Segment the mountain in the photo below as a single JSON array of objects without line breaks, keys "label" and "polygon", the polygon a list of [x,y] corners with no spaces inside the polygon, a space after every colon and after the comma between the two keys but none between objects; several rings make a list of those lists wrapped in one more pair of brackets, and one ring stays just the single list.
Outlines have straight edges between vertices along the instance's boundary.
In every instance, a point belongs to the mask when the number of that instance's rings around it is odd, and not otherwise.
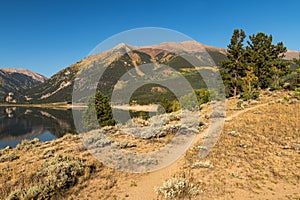
[{"label": "mountain", "polygon": [[299,58],[299,52],[294,50],[288,50],[285,54],[285,55],[284,59],[287,60],[293,60],[295,58]]},{"label": "mountain", "polygon": [[[114,87],[118,82],[119,78],[125,73],[132,69],[134,69],[132,76],[142,76],[146,74],[140,69],[140,65],[149,63],[160,64],[164,64],[172,67],[180,73],[185,73],[191,81],[199,78],[196,72],[194,73],[186,73],[189,68],[193,68],[195,67],[185,60],[191,58],[193,59],[195,66],[216,66],[221,60],[226,59],[226,50],[201,44],[193,41],[187,41],[183,42],[167,42],[150,46],[138,47],[122,43],[107,51],[91,55],[72,65],[62,70],[43,83],[26,91],[23,98],[19,100],[31,103],[67,102],[72,101],[72,93],[75,79],[78,74],[88,73],[90,77],[88,81],[80,83],[83,97],[86,91],[98,87],[105,95],[110,95]],[[94,76],[100,69],[105,69],[105,70],[98,84],[98,85],[94,83],[98,82],[99,77]],[[204,83],[200,81],[194,81],[195,88],[203,87]],[[142,88],[143,91],[147,90],[151,90],[153,86],[149,88]],[[91,72],[91,70],[95,70],[95,72]]]},{"label": "mountain", "polygon": [[[20,96],[19,100],[29,103],[71,102],[73,89],[75,80],[79,80],[76,85],[78,93],[76,97],[76,101],[80,102],[86,99],[88,91],[95,90],[96,88],[108,96],[112,94],[115,85],[117,90],[121,90],[124,86],[124,82],[118,80],[125,74],[130,71],[131,78],[143,77],[147,74],[142,66],[151,63],[153,64],[153,71],[162,79],[168,81],[172,81],[176,84],[179,76],[182,75],[189,81],[191,86],[195,89],[205,88],[206,84],[198,72],[199,68],[208,77],[213,75],[214,69],[218,68],[220,61],[226,59],[226,50],[224,49],[205,45],[194,41],[186,41],[182,42],[166,42],[149,46],[138,47],[122,43],[107,51],[103,52],[97,52],[62,70],[43,83],[35,87],[25,91],[22,99]],[[138,103],[145,104],[149,103],[150,98],[152,102],[156,102],[162,99],[162,92],[165,98],[174,98],[174,94],[167,89],[155,84],[149,84],[137,89],[134,94],[131,100],[137,101]],[[297,52],[292,51],[288,51],[285,59],[289,60],[296,57]],[[170,75],[168,70],[164,69],[161,64],[172,67],[177,73]],[[102,69],[103,72],[100,81],[98,75]],[[88,76],[87,79],[82,80],[78,77]]]},{"label": "mountain", "polygon": [[13,102],[17,100],[15,98],[25,90],[27,90],[40,84],[46,82],[47,78],[39,74],[32,72],[32,71],[20,68],[19,69],[11,68],[4,68],[0,69],[0,102]]},{"label": "mountain", "polygon": [[71,99],[73,88],[74,81],[76,76],[79,71],[81,62],[79,62],[66,68],[62,70],[43,83],[24,92],[24,97],[23,95],[22,101],[24,101],[28,103],[43,103],[58,102],[62,102],[71,101]]},{"label": "mountain", "polygon": [[26,69],[20,68],[4,68],[0,69],[1,70],[8,73],[13,74],[17,73],[20,74],[26,75],[30,77],[34,80],[38,82],[44,83],[43,82],[48,79],[44,76],[39,74]]}]

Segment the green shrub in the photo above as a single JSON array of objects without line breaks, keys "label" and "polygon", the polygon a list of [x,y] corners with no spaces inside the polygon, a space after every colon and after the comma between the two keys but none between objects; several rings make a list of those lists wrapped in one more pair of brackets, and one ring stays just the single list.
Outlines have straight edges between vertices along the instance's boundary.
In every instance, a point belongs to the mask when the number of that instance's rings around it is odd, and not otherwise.
[{"label": "green shrub", "polygon": [[4,162],[11,161],[19,159],[19,156],[14,153],[9,153],[11,154],[5,154],[0,157],[0,163]]},{"label": "green shrub", "polygon": [[198,101],[197,99],[193,98],[195,94],[190,93],[190,94],[185,95],[180,98],[180,103],[183,109],[192,110],[199,110],[199,106]]},{"label": "green shrub", "polygon": [[157,194],[165,199],[179,199],[190,199],[197,196],[202,193],[202,191],[199,187],[200,183],[198,181],[197,184],[192,176],[187,177],[186,174],[179,175],[181,176],[171,178],[164,182],[162,186],[156,188],[156,190],[155,190]]},{"label": "green shrub", "polygon": [[[197,90],[194,90],[194,94],[192,93],[185,95],[180,98],[180,103],[183,109],[192,110],[199,110],[200,106],[201,105],[211,101],[211,97],[216,97],[216,94],[213,92],[206,89],[201,89]],[[196,98],[197,99],[193,98],[195,94]]]},{"label": "green shrub", "polygon": [[46,177],[46,183],[55,190],[65,189],[69,188],[78,182],[78,177],[83,175],[84,173],[85,165],[83,161],[83,160],[64,155],[59,154],[54,157],[46,161],[42,166],[42,171],[39,176]]},{"label": "green shrub", "polygon": [[242,99],[246,101],[252,99],[256,99],[258,98],[260,93],[259,94],[259,90],[254,90],[256,91],[248,92],[242,92],[241,97]]},{"label": "green shrub", "polygon": [[210,98],[216,95],[216,93],[215,95],[213,91],[210,91],[206,89],[201,89],[199,90],[195,90],[195,91],[199,105],[209,102],[212,99]]},{"label": "green shrub", "polygon": [[211,168],[214,166],[208,161],[204,162],[198,161],[200,162],[194,162],[191,166],[192,169],[203,168]]},{"label": "green shrub", "polygon": [[176,112],[176,111],[180,110],[180,105],[178,101],[176,100],[169,100],[165,98],[163,98],[159,103],[160,105],[158,109],[158,112],[162,113],[164,109],[166,113]]},{"label": "green shrub", "polygon": [[27,188],[29,189],[21,190],[17,190],[10,194],[9,197],[6,198],[6,200],[22,200],[43,199],[51,199],[51,196],[48,195],[50,192],[49,188],[45,187],[47,186],[43,184],[35,186],[34,186]]},{"label": "green shrub", "polygon": [[68,189],[73,186],[79,181],[79,177],[84,176],[86,171],[91,171],[93,168],[93,166],[86,166],[83,160],[69,156],[59,154],[54,157],[50,158],[43,163],[41,172],[36,173],[35,178],[40,181],[26,188],[12,192],[6,199],[9,200],[17,200],[42,199],[59,199],[54,197],[65,194],[63,193]]},{"label": "green shrub", "polygon": [[294,95],[293,96],[299,100],[300,100],[300,86],[299,88],[295,88]]},{"label": "green shrub", "polygon": [[45,159],[46,158],[53,157],[56,150],[54,149],[56,148],[51,147],[53,148],[46,149],[44,150],[42,155],[41,158]]},{"label": "green shrub", "polygon": [[21,141],[21,143],[16,146],[16,149],[26,151],[31,150],[33,147],[38,145],[39,143],[39,139],[37,138],[32,139],[34,140],[29,140],[25,139]]}]

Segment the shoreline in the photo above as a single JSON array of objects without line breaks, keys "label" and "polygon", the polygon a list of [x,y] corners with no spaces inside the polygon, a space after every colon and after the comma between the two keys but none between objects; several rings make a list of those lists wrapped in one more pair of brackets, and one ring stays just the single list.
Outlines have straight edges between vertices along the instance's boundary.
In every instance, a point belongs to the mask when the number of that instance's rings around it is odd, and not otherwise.
[{"label": "shoreline", "polygon": [[[29,107],[42,108],[61,109],[85,108],[88,106],[84,105],[75,105],[62,103],[58,103],[40,104],[6,104],[0,103],[0,107]],[[155,112],[157,109],[157,105],[131,105],[125,104],[123,105],[114,105],[111,107],[117,109],[122,110],[126,110],[138,112],[140,111],[149,112]]]},{"label": "shoreline", "polygon": [[151,104],[149,105],[132,105],[125,104],[121,105],[114,105],[111,107],[119,110],[125,110],[125,111],[127,110],[137,112],[141,111],[148,112],[156,112],[158,107],[159,106]]},{"label": "shoreline", "polygon": [[[64,109],[69,109],[73,108],[72,104],[55,103],[45,104],[6,104],[0,103],[0,106],[3,107],[30,107],[43,108]],[[76,106],[76,108],[79,107],[81,106]]]}]

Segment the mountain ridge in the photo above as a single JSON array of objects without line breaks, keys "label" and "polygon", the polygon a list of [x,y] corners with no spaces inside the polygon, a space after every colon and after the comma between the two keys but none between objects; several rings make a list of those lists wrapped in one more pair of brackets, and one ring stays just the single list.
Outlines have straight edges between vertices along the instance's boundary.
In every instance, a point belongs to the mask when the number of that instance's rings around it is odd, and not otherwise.
[{"label": "mountain ridge", "polygon": [[[183,69],[187,69],[193,66],[218,66],[220,62],[225,59],[227,50],[219,47],[210,46],[193,41],[184,41],[182,42],[165,42],[148,46],[134,46],[129,44],[121,43],[106,51],[89,55],[78,62],[66,68],[61,70],[51,77],[40,84],[30,88],[26,88],[25,93],[20,100],[27,103],[41,103],[64,102],[71,102],[74,83],[78,74],[81,73],[82,69],[87,70],[93,65],[98,65],[106,68],[107,73],[103,74],[102,81],[97,87],[92,83],[86,86],[90,88],[95,87],[101,88],[106,95],[108,96],[122,74],[131,69],[135,70],[134,76],[143,76],[144,74],[139,68],[139,66],[147,63],[163,64],[172,67],[181,73]],[[288,50],[285,56],[285,59],[290,60],[299,56],[298,51]],[[197,62],[191,64],[185,59],[190,57],[197,57]],[[189,74],[191,81],[196,80],[194,75]],[[196,88],[204,85],[204,83],[200,81]],[[7,69],[7,71],[13,72],[13,69]],[[117,77],[110,77],[112,73]],[[99,79],[90,79],[94,81]]]},{"label": "mountain ridge", "polygon": [[17,96],[27,90],[40,84],[46,82],[47,78],[39,74],[26,69],[20,68],[0,68],[0,102],[6,102],[11,103],[16,101],[15,97],[13,96],[17,95]]},{"label": "mountain ridge", "polygon": [[8,73],[20,73],[28,76],[33,78],[35,80],[43,83],[44,82],[45,82],[48,78],[40,74],[24,68],[1,68],[0,70],[1,70]]},{"label": "mountain ridge", "polygon": [[[156,45],[139,47],[123,43],[117,45],[111,49],[100,53],[95,53],[68,67],[69,70],[64,69],[53,76],[43,84],[26,92],[26,96],[32,99],[36,102],[41,102],[45,103],[59,100],[61,102],[71,102],[72,89],[76,76],[80,71],[89,70],[90,66],[95,65],[106,68],[101,80],[97,87],[102,89],[104,94],[108,95],[111,94],[113,87],[121,76],[122,75],[131,69],[135,69],[133,76],[143,76],[144,74],[139,68],[139,66],[148,63],[163,64],[172,67],[177,70],[182,71],[182,68],[188,68],[192,66],[181,55],[191,56],[197,57],[198,61],[195,65],[206,66],[215,66],[221,60],[226,59],[226,51],[220,48],[217,48],[205,45],[192,41],[187,41],[185,42],[167,42]],[[85,84],[86,87],[91,88],[96,86],[92,83],[90,84]],[[115,77],[111,77],[111,73],[115,75]],[[58,96],[60,93],[64,98]],[[89,80],[96,80],[96,77]],[[55,98],[50,97],[55,94]],[[97,73],[89,73],[92,75]],[[65,94],[69,94],[67,98]]]}]

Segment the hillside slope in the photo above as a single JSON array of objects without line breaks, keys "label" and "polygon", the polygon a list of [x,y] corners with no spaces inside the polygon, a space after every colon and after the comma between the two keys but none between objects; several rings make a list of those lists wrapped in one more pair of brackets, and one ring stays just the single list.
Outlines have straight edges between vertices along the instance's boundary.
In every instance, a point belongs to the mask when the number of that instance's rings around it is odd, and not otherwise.
[{"label": "hillside slope", "polygon": [[[39,74],[32,72],[32,71],[20,68],[19,69],[11,68],[4,68],[0,69],[0,71],[0,102],[7,101],[5,102],[9,101],[9,97],[7,100],[6,99],[9,93],[14,93],[14,95],[17,95],[21,93],[25,90],[27,90],[40,84],[46,81],[48,79],[47,78]],[[12,97],[10,100],[16,99]]]},{"label": "hillside slope", "polygon": [[[79,62],[57,73],[43,84],[27,91],[26,96],[31,100],[26,102],[36,103],[41,102],[69,102],[72,100],[71,91],[75,79],[78,74],[88,73],[89,78],[80,84],[83,95],[86,90],[91,90],[97,88],[107,95],[110,95],[114,87],[122,75],[128,71],[133,70],[131,74],[133,78],[136,76],[144,76],[145,74],[140,68],[140,66],[148,63],[159,64],[164,64],[172,67],[180,73],[186,72],[186,69],[193,68],[195,67],[186,61],[185,56],[191,58],[196,63],[192,63],[196,66],[214,66],[218,64],[220,60],[226,59],[225,55],[226,51],[223,49],[207,46],[193,41],[187,41],[185,42],[173,42],[144,47],[136,47],[121,43],[115,47],[103,53],[95,54],[83,59]],[[195,72],[193,72],[184,74],[194,87],[199,88],[205,86],[199,75]],[[96,84],[99,77],[96,77],[97,73],[105,67],[105,72],[99,81],[98,85]],[[151,93],[151,87],[142,89]],[[26,97],[22,99],[26,101]],[[193,81],[197,79],[199,81]],[[97,80],[94,82],[91,80]]]}]

